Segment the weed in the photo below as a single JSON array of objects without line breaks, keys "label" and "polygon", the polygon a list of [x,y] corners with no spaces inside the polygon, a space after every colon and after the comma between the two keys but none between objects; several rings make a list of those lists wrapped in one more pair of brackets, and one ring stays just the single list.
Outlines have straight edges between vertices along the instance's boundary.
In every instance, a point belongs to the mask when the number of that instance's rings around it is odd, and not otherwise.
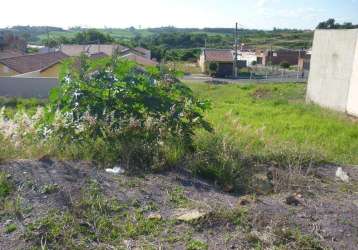
[{"label": "weed", "polygon": [[208,245],[205,243],[199,240],[193,240],[195,239],[191,240],[186,244],[186,249],[189,250],[206,250],[208,249]]},{"label": "weed", "polygon": [[185,207],[188,203],[189,201],[184,192],[184,189],[180,187],[176,187],[174,188],[168,192],[169,196],[169,201],[174,205],[177,207]]},{"label": "weed", "polygon": [[10,224],[6,226],[5,229],[5,233],[9,234],[17,230],[17,228],[16,224]]},{"label": "weed", "polygon": [[57,184],[47,184],[43,186],[41,190],[41,193],[44,194],[51,194],[57,192],[58,192],[59,188]]},{"label": "weed", "polygon": [[251,175],[251,170],[243,156],[238,146],[231,138],[216,134],[210,135],[205,132],[205,136],[200,133],[196,141],[196,150],[189,162],[189,168],[196,174],[207,179],[215,182],[223,188],[224,190],[232,192],[242,193],[246,192],[246,188]]},{"label": "weed", "polygon": [[0,200],[1,200],[8,196],[12,190],[12,186],[9,180],[8,179],[7,174],[4,172],[0,172]]},{"label": "weed", "polygon": [[[357,123],[352,121],[343,114],[323,109],[317,106],[305,103],[305,94],[306,84],[254,84],[242,86],[230,85],[210,87],[210,85],[201,83],[189,83],[189,85],[197,95],[212,102],[212,109],[206,112],[205,118],[211,123],[217,133],[232,137],[244,157],[275,155],[279,161],[278,153],[280,146],[288,151],[302,151],[311,161],[309,154],[312,149],[313,160],[322,160],[344,164],[358,164],[358,155],[354,152],[358,152],[358,140],[351,140],[356,136],[358,129]],[[198,133],[197,138],[206,137],[207,133]],[[265,98],[257,98],[252,96],[254,92]],[[278,149],[273,155],[272,148]],[[288,159],[283,159],[285,164]]]}]

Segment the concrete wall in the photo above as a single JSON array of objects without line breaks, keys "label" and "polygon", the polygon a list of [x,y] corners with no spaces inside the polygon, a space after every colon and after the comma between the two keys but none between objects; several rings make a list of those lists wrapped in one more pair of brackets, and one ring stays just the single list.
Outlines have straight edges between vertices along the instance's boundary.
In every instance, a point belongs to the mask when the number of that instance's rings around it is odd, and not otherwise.
[{"label": "concrete wall", "polygon": [[316,30],[314,38],[310,72],[307,93],[307,100],[318,104],[324,107],[330,108],[339,111],[346,112],[351,83],[352,79],[353,65],[357,63],[356,58],[356,52],[358,36],[358,29],[354,29],[352,30]]},{"label": "concrete wall", "polygon": [[353,70],[350,83],[350,88],[348,98],[347,108],[347,112],[350,114],[358,117],[358,38],[357,40],[355,54],[354,64],[353,66]]},{"label": "concrete wall", "polygon": [[30,78],[8,77],[0,77],[0,96],[13,97],[20,97],[29,98],[33,97],[42,98],[47,98],[52,88],[57,86],[58,82],[56,78]]}]

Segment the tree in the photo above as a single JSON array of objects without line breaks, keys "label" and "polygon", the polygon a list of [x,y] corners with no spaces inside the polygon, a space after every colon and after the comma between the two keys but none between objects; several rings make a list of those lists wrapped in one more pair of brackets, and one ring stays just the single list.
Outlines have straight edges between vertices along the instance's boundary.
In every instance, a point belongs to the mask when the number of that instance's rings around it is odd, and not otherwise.
[{"label": "tree", "polygon": [[280,66],[284,69],[286,69],[290,68],[291,65],[286,61],[282,61],[280,64]]},{"label": "tree", "polygon": [[114,40],[109,34],[105,34],[95,29],[89,29],[76,34],[76,36],[72,39],[72,43],[87,44],[95,44],[97,43],[106,44],[114,42]]},{"label": "tree", "polygon": [[209,70],[209,74],[212,76],[215,76],[217,73],[218,68],[218,64],[214,62],[210,62],[212,63],[209,63],[209,68],[208,66]]},{"label": "tree", "polygon": [[351,29],[358,28],[358,25],[354,25],[350,22],[347,22],[342,24],[336,23],[335,19],[331,18],[326,21],[318,23],[317,29]]}]

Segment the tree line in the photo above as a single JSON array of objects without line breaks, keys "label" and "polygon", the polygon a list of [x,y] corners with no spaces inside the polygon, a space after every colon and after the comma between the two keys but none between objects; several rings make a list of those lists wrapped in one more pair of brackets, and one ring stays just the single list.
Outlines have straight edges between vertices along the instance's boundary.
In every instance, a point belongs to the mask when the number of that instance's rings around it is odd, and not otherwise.
[{"label": "tree line", "polygon": [[317,29],[354,29],[358,28],[358,24],[356,25],[354,25],[350,22],[346,22],[342,24],[336,23],[336,20],[332,18],[331,18],[326,21],[318,23]]}]

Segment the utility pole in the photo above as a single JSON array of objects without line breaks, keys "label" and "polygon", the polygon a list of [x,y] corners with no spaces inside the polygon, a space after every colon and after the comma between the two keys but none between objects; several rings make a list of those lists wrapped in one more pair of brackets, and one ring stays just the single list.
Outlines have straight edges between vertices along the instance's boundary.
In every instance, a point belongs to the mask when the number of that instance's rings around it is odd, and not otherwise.
[{"label": "utility pole", "polygon": [[298,54],[298,61],[297,74],[297,78],[298,80],[300,71],[303,71],[304,62],[302,62],[302,69],[300,68],[301,64],[300,66],[301,58],[301,49],[299,49]]},{"label": "utility pole", "polygon": [[235,42],[234,63],[233,65],[234,69],[234,78],[237,78],[238,76],[238,63],[237,65],[238,57],[238,24],[236,21],[235,34]]},{"label": "utility pole", "polygon": [[47,40],[48,54],[50,51],[50,38],[48,26],[46,28],[47,36]]}]

